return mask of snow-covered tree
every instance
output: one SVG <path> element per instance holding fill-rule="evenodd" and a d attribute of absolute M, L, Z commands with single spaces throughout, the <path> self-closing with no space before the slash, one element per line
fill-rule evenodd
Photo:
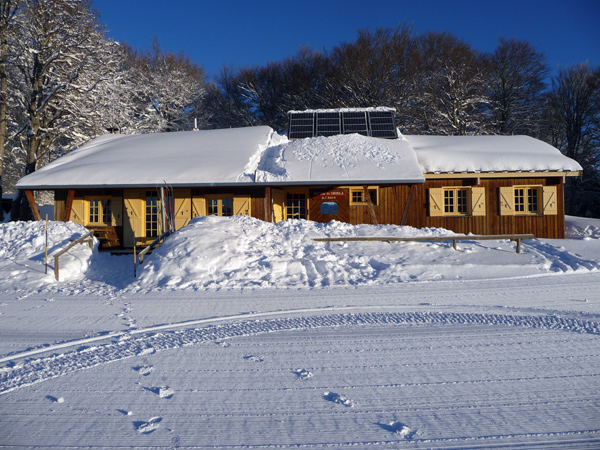
<path fill-rule="evenodd" d="M 415 77 L 413 61 L 417 51 L 411 28 L 407 26 L 401 26 L 395 29 L 377 29 L 374 33 L 367 29 L 359 31 L 357 40 L 350 43 L 343 43 L 333 48 L 329 55 L 329 64 L 331 68 L 325 79 L 325 97 L 331 107 L 360 107 L 383 106 L 395 107 L 401 115 L 406 111 L 413 93 Z"/>
<path fill-rule="evenodd" d="M 458 38 L 448 33 L 429 32 L 419 37 L 420 59 L 420 69 L 418 85 L 422 88 L 420 94 L 415 97 L 414 110 L 420 122 L 419 127 L 422 134 L 465 135 L 485 132 L 487 122 L 485 108 L 489 101 L 486 95 L 486 82 L 488 66 L 484 57 Z"/>
<path fill-rule="evenodd" d="M 7 135 L 8 127 L 8 87 L 9 43 L 9 34 L 14 26 L 14 19 L 17 11 L 21 3 L 21 0 L 0 0 L 0 222 L 4 221 L 4 211 L 1 205 L 3 192 L 3 173 L 5 149 L 8 143 Z"/>
<path fill-rule="evenodd" d="M 55 157 L 84 142 L 90 138 L 88 115 L 83 113 L 82 107 L 109 73 L 111 52 L 107 49 L 105 36 L 89 0 L 24 0 L 22 8 L 16 18 L 15 32 L 19 38 L 16 43 L 14 64 L 18 72 L 18 90 L 14 93 L 17 106 L 23 112 L 25 119 L 15 134 L 19 145 L 26 153 L 26 175 Z"/>
<path fill-rule="evenodd" d="M 203 128 L 206 121 L 202 106 L 206 91 L 206 83 L 204 71 L 201 67 L 194 63 L 182 53 L 163 52 L 158 39 L 154 36 L 149 50 L 145 54 L 128 49 L 128 61 L 125 71 L 123 81 L 129 88 L 130 110 L 133 114 L 124 131 L 129 132 L 163 132 L 189 130 L 193 129 L 195 118 L 199 118 Z"/>
<path fill-rule="evenodd" d="M 492 132 L 504 135 L 524 134 L 529 135 L 535 135 L 538 131 L 541 109 L 546 88 L 545 78 L 548 72 L 548 68 L 543 53 L 538 52 L 527 42 L 514 39 L 506 39 L 501 37 L 499 44 L 489 59 L 490 65 L 489 93 L 490 99 L 489 107 L 492 120 Z"/>

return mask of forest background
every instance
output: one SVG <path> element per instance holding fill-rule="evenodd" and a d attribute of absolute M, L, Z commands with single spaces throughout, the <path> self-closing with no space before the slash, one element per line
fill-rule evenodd
<path fill-rule="evenodd" d="M 200 129 L 268 125 L 279 131 L 286 129 L 289 110 L 383 106 L 396 108 L 399 129 L 405 134 L 460 135 L 527 135 L 543 140 L 579 162 L 584 169 L 582 178 L 568 178 L 566 189 L 566 214 L 600 218 L 600 68 L 585 62 L 560 69 L 552 78 L 545 56 L 526 41 L 501 37 L 493 52 L 481 52 L 451 33 L 431 31 L 418 34 L 409 26 L 358 30 L 356 40 L 319 51 L 305 46 L 283 60 L 256 66 L 224 66 L 214 81 L 209 81 L 202 67 L 183 53 L 163 51 L 156 37 L 144 51 L 110 39 L 90 0 L 0 0 L 0 192 L 14 193 L 16 180 L 100 135 L 108 133 L 147 133 L 192 130 L 196 121 Z M 27 218 L 27 202 L 18 197 L 13 203 L 12 219 Z"/>

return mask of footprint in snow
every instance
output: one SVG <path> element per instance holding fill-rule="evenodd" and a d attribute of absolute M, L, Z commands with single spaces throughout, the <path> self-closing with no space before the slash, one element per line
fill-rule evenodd
<path fill-rule="evenodd" d="M 168 386 L 163 386 L 159 387 L 145 387 L 143 388 L 159 396 L 160 398 L 171 399 L 175 393 L 173 389 L 172 389 Z"/>
<path fill-rule="evenodd" d="M 305 380 L 307 380 L 313 377 L 313 374 L 309 371 L 305 369 L 296 369 L 298 370 L 293 370 L 292 372 L 297 375 L 298 379 Z"/>
<path fill-rule="evenodd" d="M 136 366 L 132 368 L 141 375 L 146 376 L 150 375 L 150 373 L 154 370 L 153 366 L 149 365 L 146 365 L 142 366 Z"/>
<path fill-rule="evenodd" d="M 329 401 L 343 405 L 347 407 L 354 407 L 354 401 L 351 400 L 346 397 L 336 393 L 330 392 L 325 392 L 323 396 L 325 400 Z"/>
<path fill-rule="evenodd" d="M 242 357 L 246 360 L 247 360 L 255 362 L 263 362 L 263 360 L 261 357 L 253 355 L 249 355 Z"/>
<path fill-rule="evenodd" d="M 413 437 L 417 430 L 413 430 L 402 422 L 395 421 L 391 421 L 387 424 L 378 424 L 381 428 L 387 431 L 395 434 L 399 437 L 403 439 L 409 440 Z"/>
<path fill-rule="evenodd" d="M 159 423 L 163 419 L 160 417 L 152 417 L 149 421 L 145 422 L 143 421 L 139 421 L 133 422 L 134 427 L 139 433 L 144 434 L 149 434 L 155 431 L 159 427 Z"/>
<path fill-rule="evenodd" d="M 155 351 L 156 350 L 152 347 L 147 347 L 149 348 L 140 349 L 137 354 L 139 356 L 149 355 L 154 353 Z"/>
<path fill-rule="evenodd" d="M 65 401 L 63 397 L 57 398 L 53 396 L 47 394 L 46 399 L 50 400 L 53 403 L 64 403 Z"/>

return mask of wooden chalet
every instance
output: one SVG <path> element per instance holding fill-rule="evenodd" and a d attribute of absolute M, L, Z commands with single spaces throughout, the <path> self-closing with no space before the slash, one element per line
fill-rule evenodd
<path fill-rule="evenodd" d="M 581 166 L 548 144 L 526 136 L 404 136 L 396 130 L 393 110 L 380 108 L 290 112 L 289 136 L 280 136 L 267 126 L 247 128 L 133 135 L 104 135 L 20 180 L 16 187 L 25 191 L 35 210 L 32 192 L 36 190 L 53 190 L 55 195 L 54 220 L 74 221 L 96 231 L 104 247 L 130 247 L 148 244 L 169 227 L 179 229 L 195 217 L 209 215 L 247 215 L 266 221 L 305 219 L 320 222 L 339 221 L 355 224 L 392 224 L 418 227 L 442 227 L 458 233 L 489 234 L 531 234 L 545 238 L 564 238 L 564 186 L 566 177 L 581 175 Z"/>

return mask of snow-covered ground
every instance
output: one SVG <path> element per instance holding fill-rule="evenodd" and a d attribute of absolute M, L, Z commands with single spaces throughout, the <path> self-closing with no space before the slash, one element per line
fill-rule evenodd
<path fill-rule="evenodd" d="M 245 217 L 227 218 L 199 218 L 169 238 L 134 274 L 133 255 L 112 256 L 79 244 L 61 259 L 60 282 L 54 280 L 53 258 L 44 274 L 45 223 L 9 223 L 0 225 L 0 448 L 360 448 L 600 448 L 600 220 L 568 218 L 568 240 L 524 240 L 522 254 L 516 254 L 514 241 L 464 241 L 454 250 L 451 242 L 315 242 L 314 237 L 371 236 L 444 236 L 449 230 L 383 226 L 351 226 L 341 223 L 319 224 L 297 220 L 272 225 Z M 50 256 L 87 230 L 74 223 L 50 222 L 48 234 Z"/>

